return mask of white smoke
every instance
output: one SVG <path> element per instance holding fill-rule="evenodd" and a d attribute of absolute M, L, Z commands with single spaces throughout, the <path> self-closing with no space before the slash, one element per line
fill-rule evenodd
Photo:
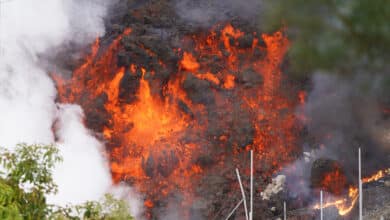
<path fill-rule="evenodd" d="M 286 176 L 284 175 L 279 175 L 274 178 L 273 178 L 271 183 L 267 185 L 266 189 L 262 192 L 261 193 L 262 199 L 264 200 L 268 200 L 272 197 L 271 196 L 276 194 L 283 190 L 286 180 Z"/>
<path fill-rule="evenodd" d="M 54 100 L 56 93 L 54 85 L 44 69 L 40 69 L 38 55 L 67 41 L 74 40 L 76 36 L 78 41 L 83 40 L 87 43 L 94 36 L 102 35 L 104 31 L 103 18 L 104 7 L 90 1 L 42 0 L 38 2 L 33 0 L 10 0 L 2 4 L 0 23 L 0 41 L 1 45 L 0 70 L 0 145 L 13 146 L 20 142 L 34 143 L 35 142 L 48 143 L 53 141 L 51 127 L 55 114 L 55 105 Z M 88 15 L 93 15 L 96 21 L 91 23 L 91 18 L 84 19 Z M 79 6 L 76 14 L 71 13 L 71 9 Z M 75 19 L 80 22 L 75 26 Z M 91 8 L 87 3 L 90 2 Z"/>
<path fill-rule="evenodd" d="M 108 6 L 114 1 L 94 0 L 9 0 L 1 4 L 0 31 L 0 45 L 1 49 L 0 60 L 0 145 L 12 149 L 18 143 L 41 143 L 46 144 L 55 142 L 52 127 L 54 121 L 58 119 L 58 131 L 59 145 L 64 161 L 54 173 L 55 180 L 59 186 L 59 195 L 50 196 L 49 200 L 61 205 L 68 203 L 79 203 L 100 198 L 110 189 L 112 185 L 108 167 L 102 152 L 102 146 L 89 132 L 82 124 L 83 113 L 80 107 L 69 105 L 61 105 L 58 109 L 55 102 L 56 92 L 54 84 L 41 64 L 40 55 L 49 53 L 51 49 L 58 47 L 65 43 L 74 42 L 78 44 L 88 44 L 95 38 L 104 34 L 104 17 L 107 12 Z"/>
<path fill-rule="evenodd" d="M 143 203 L 141 202 L 143 199 L 140 195 L 131 188 L 125 185 L 121 184 L 111 188 L 108 192 L 113 195 L 115 198 L 120 199 L 127 201 L 130 206 L 130 212 L 135 218 L 139 220 L 144 219 L 143 215 L 143 211 L 144 207 Z"/>
<path fill-rule="evenodd" d="M 57 144 L 59 148 L 64 161 L 58 165 L 54 173 L 54 179 L 59 183 L 59 193 L 53 196 L 49 197 L 49 201 L 62 205 L 69 203 L 75 204 L 84 202 L 86 198 L 92 200 L 99 200 L 104 192 L 108 190 L 111 184 L 110 175 L 107 164 L 104 160 L 101 154 L 103 147 L 95 138 L 90 135 L 88 130 L 81 123 L 83 116 L 82 110 L 79 106 L 73 105 L 61 105 L 59 109 L 59 120 L 58 122 L 59 128 L 56 133 L 59 139 Z"/>

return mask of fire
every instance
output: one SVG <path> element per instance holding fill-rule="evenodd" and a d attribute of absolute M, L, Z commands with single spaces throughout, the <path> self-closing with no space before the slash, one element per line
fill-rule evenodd
<path fill-rule="evenodd" d="M 193 52 L 184 52 L 181 62 L 182 69 L 190 71 L 190 73 L 200 79 L 208 80 L 218 88 L 233 90 L 234 94 L 241 97 L 241 109 L 244 109 L 250 113 L 255 130 L 253 143 L 246 149 L 256 149 L 259 154 L 257 154 L 258 159 L 269 160 L 269 165 L 276 161 L 288 161 L 291 155 L 290 153 L 295 150 L 295 137 L 292 131 L 297 122 L 294 114 L 289 114 L 281 115 L 280 112 L 284 110 L 288 110 L 297 103 L 288 102 L 280 93 L 280 85 L 281 75 L 280 66 L 283 60 L 284 55 L 289 45 L 287 38 L 279 31 L 271 35 L 262 34 L 261 38 L 253 37 L 249 48 L 239 48 L 237 40 L 245 34 L 229 24 L 223 28 L 219 34 L 215 31 L 204 37 L 195 36 L 193 39 L 197 45 Z M 236 81 L 247 80 L 242 74 L 242 70 L 252 71 L 263 79 L 261 87 L 247 88 L 237 85 Z M 226 100 L 219 100 L 220 97 L 216 96 L 218 108 L 235 108 Z M 218 67 L 213 67 L 213 63 L 209 63 L 214 59 L 223 61 L 223 68 Z M 229 129 L 227 124 L 226 134 L 221 134 L 218 138 L 223 141 L 230 136 L 228 131 Z M 226 53 L 217 45 L 224 44 Z M 260 41 L 264 41 L 266 49 L 260 45 Z M 263 53 L 266 57 L 258 57 L 257 53 Z M 283 164 L 275 163 L 275 168 Z M 239 146 L 233 143 L 238 149 L 245 146 Z M 199 57 L 202 61 L 194 58 Z"/>
<path fill-rule="evenodd" d="M 232 75 L 226 75 L 224 82 L 224 83 L 223 87 L 227 89 L 231 89 L 235 87 L 235 77 Z"/>
<path fill-rule="evenodd" d="M 181 62 L 182 67 L 187 70 L 194 71 L 195 71 L 199 68 L 199 64 L 196 60 L 191 53 L 185 52 L 184 52 L 182 61 Z"/>
<path fill-rule="evenodd" d="M 323 205 L 323 208 L 333 207 L 337 207 L 339 215 L 343 216 L 348 214 L 354 207 L 356 203 L 359 196 L 358 188 L 355 186 L 350 186 L 349 189 L 348 194 L 348 198 L 344 198 L 332 201 L 325 202 Z M 390 174 L 390 169 L 384 169 L 386 170 L 381 170 L 374 174 L 368 177 L 364 178 L 362 178 L 362 183 L 367 183 L 379 180 L 385 176 Z M 316 204 L 313 208 L 314 209 L 320 209 L 320 204 Z"/>
<path fill-rule="evenodd" d="M 358 189 L 355 187 L 350 187 L 348 193 L 348 199 L 339 199 L 334 201 L 326 202 L 323 204 L 323 208 L 334 207 L 336 207 L 338 210 L 339 215 L 343 216 L 348 214 L 353 208 L 358 198 Z M 312 208 L 316 209 L 320 209 L 320 204 L 317 204 Z"/>
<path fill-rule="evenodd" d="M 379 171 L 375 174 L 369 177 L 363 178 L 362 181 L 364 183 L 373 182 L 371 181 L 376 181 L 382 178 L 386 175 L 390 174 L 390 169 L 386 169 L 388 170 L 381 170 Z"/>
<path fill-rule="evenodd" d="M 324 190 L 325 188 L 326 190 L 326 191 L 330 192 L 336 195 L 340 195 L 343 191 L 347 183 L 347 180 L 344 174 L 340 169 L 336 169 L 328 173 L 326 173 L 320 184 Z"/>
<path fill-rule="evenodd" d="M 297 94 L 294 98 L 287 98 L 281 91 L 281 75 L 280 66 L 289 45 L 288 41 L 281 31 L 268 35 L 249 34 L 252 38 L 246 47 L 239 45 L 239 40 L 246 34 L 229 24 L 222 28 L 216 27 L 207 34 L 192 35 L 185 39 L 193 42 L 192 47 L 179 48 L 175 50 L 181 58 L 176 64 L 178 68 L 171 73 L 166 81 L 157 83 L 153 78 L 160 70 L 138 65 L 136 60 L 129 66 L 118 66 L 116 55 L 122 47 L 121 42 L 124 36 L 131 34 L 130 28 L 116 38 L 107 49 L 103 48 L 98 38 L 92 46 L 90 55 L 86 56 L 84 63 L 74 71 L 71 79 L 64 79 L 54 73 L 53 77 L 57 84 L 59 101 L 80 104 L 86 113 L 86 125 L 99 133 L 106 143 L 113 180 L 117 183 L 122 181 L 130 184 L 146 196 L 144 206 L 151 210 L 175 192 L 179 191 L 183 196 L 181 204 L 185 207 L 189 208 L 195 195 L 196 183 L 210 170 L 221 170 L 229 159 L 239 164 L 238 154 L 255 148 L 256 158 L 271 166 L 260 175 L 269 176 L 284 164 L 294 160 L 293 155 L 296 150 L 294 129 L 296 130 L 295 106 L 300 102 Z M 240 137 L 249 135 L 236 129 L 241 126 L 252 128 L 251 139 L 247 140 Z M 204 165 L 196 159 L 202 155 L 210 156 L 214 165 Z M 157 56 L 154 52 L 141 46 L 149 56 Z M 159 58 L 159 64 L 165 66 L 163 58 Z M 246 119 L 244 123 L 240 115 L 244 115 Z M 200 97 L 193 94 L 202 93 Z"/>
<path fill-rule="evenodd" d="M 133 152 L 126 148 L 119 147 L 113 156 L 115 160 L 112 164 L 112 170 L 115 175 L 114 177 L 116 181 L 120 181 L 122 177 L 127 175 L 143 179 L 147 179 L 149 175 L 143 172 L 147 162 L 143 161 L 149 158 L 157 158 L 165 156 L 163 151 L 158 148 L 160 144 L 164 144 L 163 138 L 172 137 L 178 134 L 188 126 L 187 117 L 178 112 L 177 106 L 171 105 L 168 100 L 163 101 L 152 96 L 148 82 L 142 77 L 140 80 L 140 85 L 138 95 L 138 101 L 132 105 L 120 106 L 116 109 L 112 109 L 113 115 L 111 123 L 116 128 L 115 132 L 121 131 L 121 137 L 125 143 L 136 146 Z M 165 153 L 169 153 L 176 148 L 186 147 L 179 144 L 170 144 Z M 179 142 L 178 137 L 170 141 L 175 142 Z M 129 124 L 132 125 L 131 129 L 128 128 Z"/>

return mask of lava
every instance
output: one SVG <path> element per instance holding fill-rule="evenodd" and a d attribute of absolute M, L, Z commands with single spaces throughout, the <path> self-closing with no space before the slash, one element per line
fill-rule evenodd
<path fill-rule="evenodd" d="M 150 79 L 159 74 L 159 70 L 137 64 L 137 59 L 129 66 L 117 66 L 117 56 L 123 37 L 131 34 L 131 29 L 127 29 L 107 47 L 103 47 L 99 39 L 92 45 L 91 54 L 86 57 L 84 63 L 74 71 L 70 79 L 63 78 L 58 74 L 52 74 L 58 89 L 59 102 L 80 104 L 86 113 L 88 127 L 92 128 L 105 141 L 114 183 L 125 182 L 133 186 L 146 196 L 145 205 L 149 210 L 162 205 L 167 198 L 178 192 L 182 195 L 181 205 L 189 208 L 195 195 L 196 183 L 211 170 L 225 168 L 225 161 L 231 160 L 239 164 L 238 154 L 255 149 L 255 159 L 269 165 L 269 169 L 257 172 L 265 177 L 269 177 L 285 164 L 294 160 L 293 154 L 297 151 L 296 142 L 296 125 L 295 106 L 300 102 L 297 94 L 289 98 L 282 92 L 281 85 L 282 76 L 280 68 L 289 43 L 282 30 L 270 35 L 247 34 L 228 24 L 221 28 L 216 27 L 207 34 L 201 33 L 184 38 L 194 43 L 192 47 L 184 46 L 175 50 L 181 58 L 166 81 L 157 83 Z M 239 43 L 245 34 L 252 37 L 245 47 Z M 213 163 L 202 163 L 199 156 L 206 156 L 212 159 Z M 240 133 L 240 127 L 248 128 L 246 133 Z M 145 52 L 151 56 L 158 56 L 149 50 Z M 164 59 L 159 56 L 160 64 L 165 66 Z M 156 89 L 155 85 L 162 86 Z"/>
<path fill-rule="evenodd" d="M 181 64 L 184 69 L 192 71 L 197 70 L 199 68 L 199 64 L 196 60 L 191 53 L 185 52 L 183 53 L 183 57 L 181 61 Z"/>
<path fill-rule="evenodd" d="M 347 180 L 343 172 L 339 169 L 336 169 L 328 173 L 325 173 L 324 177 L 320 183 L 323 189 L 336 195 L 340 195 L 343 191 L 347 183 Z"/>

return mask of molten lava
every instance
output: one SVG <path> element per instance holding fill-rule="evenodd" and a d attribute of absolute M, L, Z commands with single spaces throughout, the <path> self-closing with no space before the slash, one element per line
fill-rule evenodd
<path fill-rule="evenodd" d="M 144 203 L 149 210 L 161 204 L 171 195 L 179 191 L 183 197 L 182 202 L 183 207 L 189 207 L 195 194 L 195 187 L 202 176 L 207 175 L 208 170 L 226 168 L 226 160 L 239 164 L 238 155 L 254 148 L 256 160 L 268 165 L 269 169 L 259 174 L 268 177 L 285 164 L 294 160 L 296 137 L 294 131 L 296 127 L 295 107 L 299 102 L 298 94 L 288 98 L 280 89 L 282 77 L 280 67 L 289 43 L 281 31 L 268 35 L 246 34 L 229 24 L 222 28 L 216 27 L 207 34 L 200 33 L 183 39 L 183 43 L 190 40 L 195 46 L 174 49 L 181 58 L 166 81 L 156 83 L 151 79 L 158 73 L 159 69 L 151 69 L 147 66 L 140 66 L 136 59 L 131 66 L 117 66 L 117 56 L 123 37 L 132 34 L 129 28 L 115 39 L 108 48 L 103 47 L 98 38 L 92 47 L 91 54 L 85 58 L 84 64 L 74 71 L 71 79 L 66 79 L 54 74 L 60 102 L 81 104 L 86 114 L 88 126 L 99 132 L 106 143 L 113 180 L 117 183 L 122 181 L 132 185 L 147 197 Z M 247 46 L 243 46 L 239 43 L 244 35 L 252 37 Z M 212 163 L 199 162 L 201 156 L 212 158 Z M 145 51 L 151 56 L 158 56 L 150 51 Z M 247 127 L 244 133 L 238 128 Z M 158 57 L 163 66 L 164 58 Z M 156 89 L 156 84 L 162 88 Z"/>
<path fill-rule="evenodd" d="M 324 177 L 320 183 L 322 187 L 325 191 L 330 192 L 335 195 L 342 195 L 340 194 L 344 191 L 346 184 L 347 186 L 347 181 L 346 177 L 343 172 L 339 169 L 336 169 L 332 171 L 324 174 Z"/>

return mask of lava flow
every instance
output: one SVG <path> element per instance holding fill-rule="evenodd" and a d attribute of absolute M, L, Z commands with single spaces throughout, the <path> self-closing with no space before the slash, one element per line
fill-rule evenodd
<path fill-rule="evenodd" d="M 323 204 L 323 208 L 334 207 L 336 207 L 338 211 L 339 215 L 343 216 L 346 215 L 351 212 L 355 205 L 359 196 L 359 194 L 358 187 L 354 186 L 350 186 L 348 192 L 348 198 L 337 199 L 337 200 L 332 201 L 328 201 Z M 367 183 L 371 182 L 376 181 L 390 174 L 390 169 L 384 169 L 386 170 L 381 170 L 374 174 L 368 177 L 362 178 L 362 183 Z M 320 209 L 320 204 L 317 204 L 312 208 L 316 209 Z"/>
<path fill-rule="evenodd" d="M 321 188 L 335 195 L 341 195 L 347 185 L 347 180 L 345 175 L 340 168 L 336 166 L 333 170 L 327 173 L 325 173 L 323 178 L 320 184 L 321 184 Z"/>
<path fill-rule="evenodd" d="M 90 55 L 86 57 L 84 64 L 74 71 L 71 79 L 66 79 L 55 73 L 53 77 L 57 83 L 59 102 L 80 104 L 86 113 L 87 125 L 95 131 L 105 140 L 110 161 L 113 182 L 125 182 L 133 186 L 146 196 L 145 205 L 149 210 L 156 206 L 164 206 L 165 199 L 176 193 L 182 195 L 181 205 L 188 208 L 193 200 L 197 183 L 210 170 L 226 169 L 228 160 L 239 164 L 238 155 L 251 149 L 255 149 L 255 157 L 269 168 L 263 172 L 259 169 L 259 174 L 268 177 L 285 164 L 294 160 L 296 137 L 294 130 L 296 123 L 294 108 L 299 102 L 298 94 L 288 96 L 282 92 L 281 85 L 282 78 L 280 67 L 289 44 L 281 30 L 271 35 L 253 33 L 247 34 L 229 25 L 214 28 L 207 34 L 200 33 L 182 38 L 183 47 L 173 49 L 180 59 L 164 80 L 159 79 L 160 71 L 149 66 L 142 66 L 140 60 L 133 60 L 131 66 L 118 66 L 117 53 L 123 46 L 123 39 L 132 33 L 129 29 L 119 36 L 105 49 L 97 39 Z M 137 45 L 152 57 L 156 56 L 160 66 L 167 66 L 163 58 L 146 49 L 141 45 Z M 243 38 L 249 36 L 251 39 L 243 42 Z"/>

